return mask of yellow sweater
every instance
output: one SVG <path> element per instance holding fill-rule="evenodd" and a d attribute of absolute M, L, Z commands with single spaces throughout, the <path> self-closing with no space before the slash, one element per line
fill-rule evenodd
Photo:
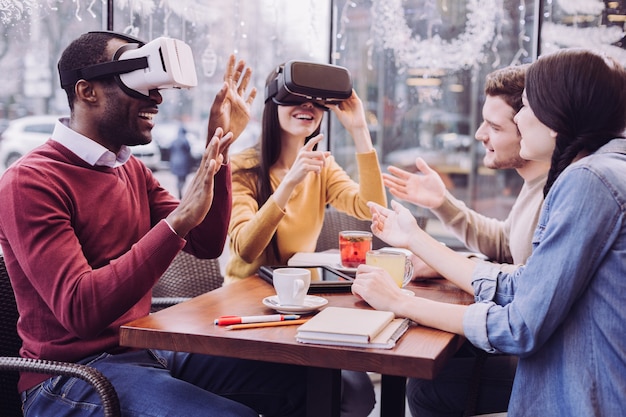
<path fill-rule="evenodd" d="M 366 204 L 370 200 L 386 206 L 386 197 L 377 155 L 375 151 L 356 155 L 359 177 L 359 183 L 354 182 L 345 171 L 337 164 L 332 156 L 328 158 L 327 163 L 319 175 L 311 173 L 296 187 L 284 211 L 276 205 L 272 196 L 259 209 L 256 199 L 256 180 L 249 175 L 236 174 L 238 169 L 251 167 L 257 164 L 258 157 L 254 149 L 248 149 L 230 157 L 233 171 L 233 205 L 229 231 L 230 258 L 226 266 L 225 284 L 255 274 L 261 265 L 285 265 L 290 257 L 297 252 L 314 252 L 317 240 L 322 227 L 325 207 L 327 203 L 342 211 L 361 219 L 370 219 L 371 215 Z M 280 258 L 274 259 L 268 247 L 275 232 L 276 232 Z M 270 171 L 272 189 L 276 189 L 280 182 Z"/>

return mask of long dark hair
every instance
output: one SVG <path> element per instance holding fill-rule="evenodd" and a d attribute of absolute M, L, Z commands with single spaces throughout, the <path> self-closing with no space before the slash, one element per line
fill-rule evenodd
<path fill-rule="evenodd" d="M 564 49 L 540 58 L 530 66 L 527 72 L 525 88 L 528 102 L 537 118 L 545 125 L 557 133 L 555 149 L 553 153 L 547 182 L 544 191 L 544 197 L 562 171 L 569 165 L 580 152 L 592 153 L 614 138 L 623 137 L 626 126 L 626 70 L 615 60 L 588 50 L 580 49 Z"/>
<path fill-rule="evenodd" d="M 258 157 L 258 164 L 243 171 L 245 175 L 251 175 L 256 178 L 256 188 L 257 186 L 256 200 L 259 208 L 264 204 L 273 193 L 270 178 L 270 169 L 277 161 L 282 151 L 281 134 L 281 129 L 278 116 L 278 105 L 270 99 L 265 103 L 262 118 L 262 129 L 259 140 L 255 147 Z M 270 72 L 264 85 L 268 86 L 273 80 L 277 78 L 284 64 L 282 64 Z M 275 233 L 269 246 L 273 249 L 275 257 L 278 258 L 278 246 Z M 305 139 L 305 143 L 313 137 L 318 135 L 320 131 L 321 122 L 312 134 Z"/>

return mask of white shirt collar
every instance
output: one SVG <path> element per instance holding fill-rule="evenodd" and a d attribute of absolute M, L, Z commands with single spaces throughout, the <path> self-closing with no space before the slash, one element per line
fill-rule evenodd
<path fill-rule="evenodd" d="M 88 138 L 69 128 L 69 118 L 61 118 L 56 123 L 51 138 L 65 147 L 89 164 L 93 166 L 104 166 L 112 168 L 118 167 L 127 162 L 131 155 L 131 149 L 127 146 L 123 145 L 117 155 L 98 143 Z"/>

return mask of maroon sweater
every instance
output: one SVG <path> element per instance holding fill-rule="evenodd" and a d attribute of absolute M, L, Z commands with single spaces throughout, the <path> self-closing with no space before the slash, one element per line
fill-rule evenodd
<path fill-rule="evenodd" d="M 49 141 L 7 170 L 0 180 L 0 239 L 8 272 L 15 292 L 19 312 L 18 331 L 23 342 L 21 356 L 73 362 L 94 354 L 119 351 L 119 328 L 121 324 L 148 314 L 151 303 L 151 289 L 181 248 L 202 258 L 215 258 L 221 254 L 226 239 L 231 207 L 230 167 L 222 167 L 215 179 L 213 204 L 205 220 L 184 239 L 177 236 L 163 219 L 178 205 L 178 201 L 161 187 L 150 171 L 135 157 L 119 168 L 91 167 L 56 141 Z M 45 380 L 49 376 L 23 373 L 17 389 L 23 391 Z"/>

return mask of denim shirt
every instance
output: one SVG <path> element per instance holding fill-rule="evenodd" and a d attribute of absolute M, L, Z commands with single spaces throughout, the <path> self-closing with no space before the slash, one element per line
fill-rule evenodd
<path fill-rule="evenodd" d="M 468 308 L 463 324 L 466 337 L 476 346 L 490 352 L 516 355 L 520 357 L 507 416 L 626 416 L 626 154 L 626 139 L 614 139 L 596 152 L 570 165 L 559 177 L 546 197 L 533 239 L 533 252 L 526 265 L 511 273 L 504 273 L 487 263 L 480 263 L 473 272 L 473 284 L 476 303 Z"/>

